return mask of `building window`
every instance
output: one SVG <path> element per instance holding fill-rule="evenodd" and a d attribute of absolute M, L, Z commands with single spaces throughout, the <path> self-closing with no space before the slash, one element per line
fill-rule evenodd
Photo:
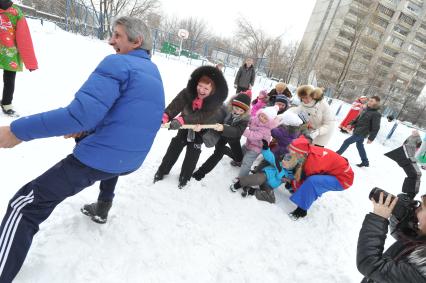
<path fill-rule="evenodd" d="M 390 56 L 395 58 L 398 54 L 398 52 L 386 47 L 383 48 L 383 53 L 384 53 Z"/>
<path fill-rule="evenodd" d="M 394 27 L 394 31 L 404 36 L 407 36 L 409 33 L 410 32 L 409 29 L 406 28 L 400 25 L 395 25 Z"/>
<path fill-rule="evenodd" d="M 382 58 L 379 59 L 379 64 L 380 64 L 389 68 L 391 67 L 393 63 L 385 60 Z"/>
<path fill-rule="evenodd" d="M 416 76 L 422 79 L 425 79 L 426 81 L 426 73 L 418 72 L 417 72 Z"/>
<path fill-rule="evenodd" d="M 359 57 L 360 57 L 368 61 L 370 61 L 372 59 L 372 55 L 367 53 L 361 52 L 359 52 Z"/>
<path fill-rule="evenodd" d="M 411 56 L 405 55 L 402 61 L 409 64 L 413 65 L 417 65 L 418 61 L 419 61 L 418 59 Z"/>
<path fill-rule="evenodd" d="M 401 72 L 410 76 L 414 73 L 414 70 L 411 69 L 404 66 L 401 66 L 400 69 Z"/>
<path fill-rule="evenodd" d="M 367 27 L 366 30 L 366 34 L 376 39 L 381 40 L 381 39 L 383 35 L 383 33 L 371 27 Z"/>
<path fill-rule="evenodd" d="M 409 25 L 412 26 L 415 24 L 416 20 L 413 18 L 403 13 L 401 13 L 399 17 L 399 19 L 403 22 L 404 22 Z"/>
<path fill-rule="evenodd" d="M 345 20 L 343 24 L 343 25 L 355 30 L 357 29 L 357 25 L 349 21 Z"/>
<path fill-rule="evenodd" d="M 387 20 L 380 17 L 376 16 L 373 21 L 376 25 L 383 27 L 381 28 L 386 28 L 388 26 L 389 22 Z"/>
<path fill-rule="evenodd" d="M 354 39 L 354 35 L 351 34 L 345 31 L 340 31 L 339 34 L 339 36 L 348 40 L 352 42 Z"/>
<path fill-rule="evenodd" d="M 339 43 L 335 43 L 335 47 L 338 49 L 343 51 L 347 53 L 350 51 L 350 48 L 345 46 L 346 45 L 343 45 Z"/>
<path fill-rule="evenodd" d="M 330 53 L 329 56 L 329 58 L 336 61 L 344 64 L 345 63 L 345 59 L 339 56 L 334 53 Z"/>
<path fill-rule="evenodd" d="M 373 50 L 376 50 L 377 46 L 378 46 L 378 44 L 369 40 L 363 40 L 362 42 L 362 46 L 363 45 Z"/>
<path fill-rule="evenodd" d="M 388 42 L 396 46 L 401 47 L 402 47 L 402 46 L 404 42 L 403 40 L 399 38 L 394 36 L 389 36 L 387 42 Z"/>
<path fill-rule="evenodd" d="M 420 42 L 421 42 L 426 45 L 426 38 L 423 36 L 419 34 L 415 36 L 415 40 L 419 41 Z"/>
<path fill-rule="evenodd" d="M 417 5 L 412 2 L 408 1 L 406 5 L 406 9 L 417 15 L 421 12 L 421 7 Z"/>
<path fill-rule="evenodd" d="M 356 0 L 354 1 L 366 7 L 370 7 L 372 3 L 371 0 Z"/>
<path fill-rule="evenodd" d="M 378 11 L 390 17 L 392 17 L 394 15 L 395 11 L 382 5 L 383 4 L 379 4 L 377 8 L 377 12 Z"/>
<path fill-rule="evenodd" d="M 423 57 L 425 53 L 425 50 L 422 48 L 416 45 L 412 44 L 411 43 L 408 47 L 408 50 L 420 57 Z"/>

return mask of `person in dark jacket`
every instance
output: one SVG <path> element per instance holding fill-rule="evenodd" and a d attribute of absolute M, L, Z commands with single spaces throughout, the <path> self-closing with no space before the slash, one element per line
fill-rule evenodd
<path fill-rule="evenodd" d="M 98 181 L 107 181 L 109 186 L 120 175 L 131 173 L 141 166 L 150 149 L 159 127 L 164 109 L 164 92 L 160 74 L 155 64 L 151 62 L 149 54 L 152 44 L 149 30 L 142 20 L 129 17 L 120 17 L 113 22 L 113 33 L 109 43 L 116 50 L 116 54 L 105 57 L 76 94 L 74 100 L 66 107 L 36 114 L 13 121 L 10 126 L 0 127 L 0 148 L 10 148 L 23 141 L 90 131 L 88 136 L 77 143 L 72 153 L 37 178 L 23 186 L 10 201 L 0 227 L 0 234 L 5 236 L 0 237 L 0 282 L 12 282 L 22 265 L 29 249 L 34 235 L 39 229 L 39 224 L 46 220 L 57 205 L 67 198 L 74 195 Z M 107 189 L 110 194 L 114 188 L 103 188 L 101 184 L 101 190 Z"/>
<path fill-rule="evenodd" d="M 215 151 L 193 175 L 194 178 L 199 181 L 205 177 L 217 164 L 227 152 L 225 151 L 231 151 L 227 154 L 230 155 L 234 161 L 241 162 L 243 158 L 243 154 L 240 142 L 241 137 L 248 124 L 250 117 L 249 113 L 250 107 L 250 97 L 243 93 L 239 93 L 231 102 L 230 105 L 226 105 L 222 106 L 223 124 L 217 124 L 215 130 L 222 134 L 215 147 Z M 226 146 L 229 143 L 230 149 Z"/>
<path fill-rule="evenodd" d="M 167 107 L 164 113 L 162 122 L 166 123 L 170 122 L 170 129 L 178 129 L 177 135 L 172 139 L 165 155 L 154 177 L 154 183 L 164 178 L 170 171 L 177 160 L 184 147 L 186 146 L 186 154 L 181 169 L 178 188 L 182 189 L 191 178 L 201 153 L 201 148 L 202 144 L 207 142 L 207 138 L 213 135 L 217 138 L 216 143 L 220 136 L 213 130 L 201 130 L 200 124 L 215 124 L 219 121 L 219 112 L 223 103 L 227 99 L 228 89 L 226 81 L 221 71 L 212 66 L 201 66 L 192 73 L 187 85 L 173 100 Z M 186 129 L 180 129 L 183 124 L 192 124 L 197 125 L 194 130 Z"/>
<path fill-rule="evenodd" d="M 372 200 L 374 207 L 373 213 L 367 214 L 361 228 L 358 240 L 357 253 L 357 268 L 365 277 L 361 283 L 372 283 L 376 282 L 397 283 L 407 282 L 414 283 L 419 283 L 426 282 L 426 196 L 423 196 L 421 205 L 416 211 L 416 215 L 418 219 L 418 235 L 412 238 L 404 237 L 397 241 L 384 252 L 384 247 L 389 225 L 389 218 L 394 207 L 398 200 L 396 197 L 392 202 L 390 193 L 385 201 L 382 192 L 378 203 Z"/>
<path fill-rule="evenodd" d="M 286 84 L 282 82 L 280 82 L 276 84 L 275 88 L 271 90 L 268 94 L 269 100 L 269 106 L 273 106 L 275 104 L 275 100 L 276 96 L 281 95 L 283 95 L 288 98 L 289 101 L 292 97 L 292 95 Z"/>
<path fill-rule="evenodd" d="M 352 136 L 345 140 L 341 146 L 336 152 L 341 155 L 352 143 L 356 143 L 357 148 L 361 159 L 361 163 L 356 165 L 359 167 L 368 167 L 369 163 L 364 146 L 364 139 L 368 136 L 367 144 L 371 144 L 375 138 L 380 128 L 381 115 L 378 111 L 380 103 L 380 99 L 378 96 L 374 96 L 369 99 L 367 104 L 367 108 L 363 110 L 359 116 L 355 120 L 350 123 L 354 127 Z"/>
<path fill-rule="evenodd" d="M 253 59 L 251 58 L 247 58 L 245 62 L 239 69 L 236 75 L 234 82 L 234 86 L 236 89 L 236 93 L 239 93 L 250 89 L 253 87 L 256 73 L 253 64 Z"/>

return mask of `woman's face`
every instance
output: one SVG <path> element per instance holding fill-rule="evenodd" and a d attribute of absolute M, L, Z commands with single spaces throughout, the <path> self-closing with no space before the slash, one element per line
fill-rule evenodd
<path fill-rule="evenodd" d="M 262 113 L 261 112 L 258 116 L 260 122 L 264 124 L 268 123 L 269 119 L 268 118 L 266 115 L 267 114 Z"/>
<path fill-rule="evenodd" d="M 308 104 L 312 102 L 313 98 L 309 95 L 307 95 L 303 97 L 302 96 L 301 100 L 304 104 Z"/>
<path fill-rule="evenodd" d="M 203 99 L 207 97 L 211 94 L 212 90 L 212 85 L 208 83 L 200 82 L 198 82 L 197 86 L 197 90 L 198 98 Z"/>
<path fill-rule="evenodd" d="M 418 219 L 418 228 L 420 232 L 422 235 L 426 235 L 426 196 L 423 196 L 422 199 L 423 200 L 421 206 L 416 210 L 416 214 Z"/>

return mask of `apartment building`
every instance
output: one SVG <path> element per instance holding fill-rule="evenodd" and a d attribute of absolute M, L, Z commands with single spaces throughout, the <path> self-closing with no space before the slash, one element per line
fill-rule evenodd
<path fill-rule="evenodd" d="M 314 75 L 319 86 L 326 87 L 333 95 L 349 101 L 360 95 L 379 95 L 388 108 L 398 111 L 408 102 L 417 100 L 426 83 L 426 0 L 317 0 L 299 48 L 297 58 L 297 65 L 291 79 L 292 84 L 299 84 L 308 82 Z"/>

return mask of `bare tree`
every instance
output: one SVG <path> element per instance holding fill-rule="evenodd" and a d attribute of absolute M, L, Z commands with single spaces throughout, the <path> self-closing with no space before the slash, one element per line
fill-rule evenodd
<path fill-rule="evenodd" d="M 264 30 L 254 27 L 252 23 L 251 23 L 246 19 L 241 17 L 236 20 L 237 28 L 236 37 L 242 45 L 246 52 L 251 56 L 255 58 L 264 58 L 268 50 L 271 46 L 274 41 L 275 40 L 268 36 Z"/>

